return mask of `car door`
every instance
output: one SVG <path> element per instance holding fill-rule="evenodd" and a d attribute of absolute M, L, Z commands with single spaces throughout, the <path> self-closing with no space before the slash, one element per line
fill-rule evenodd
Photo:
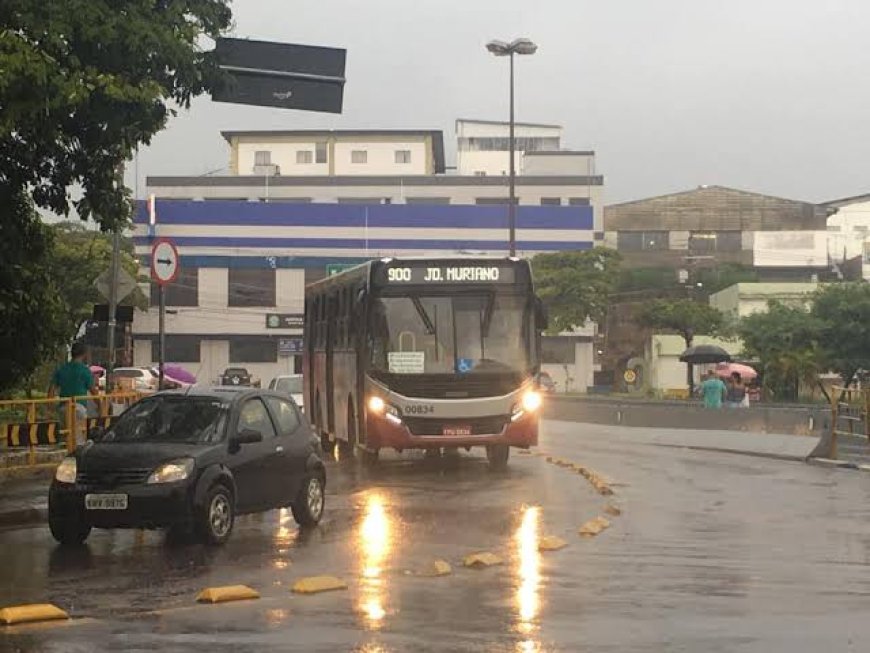
<path fill-rule="evenodd" d="M 228 463 L 235 478 L 237 494 L 237 508 L 239 512 L 250 512 L 266 509 L 274 505 L 281 490 L 276 486 L 279 480 L 276 475 L 276 466 L 277 458 L 280 454 L 276 430 L 270 414 L 261 398 L 255 397 L 243 401 L 239 408 L 239 414 L 236 427 L 236 434 L 248 429 L 258 431 L 262 436 L 262 442 L 241 444 L 235 452 L 231 451 Z"/>
<path fill-rule="evenodd" d="M 311 452 L 310 436 L 308 429 L 304 428 L 302 419 L 296 406 L 290 401 L 281 397 L 267 396 L 266 402 L 274 417 L 278 430 L 278 441 L 281 454 L 277 462 L 278 467 L 276 471 L 282 490 L 282 497 L 279 505 L 286 505 L 294 500 L 298 494 L 303 479 L 305 475 L 308 458 Z"/>

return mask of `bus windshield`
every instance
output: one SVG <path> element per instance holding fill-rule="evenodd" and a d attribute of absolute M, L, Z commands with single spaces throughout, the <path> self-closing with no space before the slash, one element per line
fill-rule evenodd
<path fill-rule="evenodd" d="M 439 296 L 415 295 L 379 298 L 374 301 L 372 316 L 372 365 L 377 370 L 397 374 L 429 374 L 527 371 L 530 366 L 530 318 L 529 303 L 526 296 L 491 292 L 477 295 Z"/>

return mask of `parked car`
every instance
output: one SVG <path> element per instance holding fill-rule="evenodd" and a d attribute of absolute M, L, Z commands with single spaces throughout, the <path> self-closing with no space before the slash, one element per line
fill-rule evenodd
<path fill-rule="evenodd" d="M 244 386 L 259 387 L 260 381 L 253 377 L 246 368 L 236 367 L 231 367 L 224 370 L 220 378 L 220 385 L 227 386 Z"/>
<path fill-rule="evenodd" d="M 538 376 L 538 380 L 539 386 L 545 393 L 552 393 L 556 392 L 556 385 L 554 381 L 548 372 L 540 372 Z"/>
<path fill-rule="evenodd" d="M 154 371 L 148 368 L 128 367 L 119 367 L 112 370 L 111 379 L 113 384 L 119 384 L 123 386 L 129 386 L 129 389 L 139 392 L 152 392 L 158 390 L 158 376 Z"/>
<path fill-rule="evenodd" d="M 269 389 L 278 392 L 282 394 L 291 396 L 300 409 L 304 409 L 304 400 L 303 377 L 300 373 L 291 375 L 281 375 L 273 378 L 269 385 Z"/>
<path fill-rule="evenodd" d="M 93 528 L 167 528 L 179 533 L 195 533 L 202 542 L 220 545 L 230 537 L 236 515 L 289 506 L 300 526 L 317 525 L 323 514 L 326 476 L 321 446 L 304 416 L 289 399 L 277 393 L 251 389 L 193 387 L 185 391 L 167 391 L 148 396 L 130 407 L 108 431 L 92 430 L 91 439 L 59 464 L 49 492 L 49 527 L 56 540 L 65 545 L 82 544 Z"/>

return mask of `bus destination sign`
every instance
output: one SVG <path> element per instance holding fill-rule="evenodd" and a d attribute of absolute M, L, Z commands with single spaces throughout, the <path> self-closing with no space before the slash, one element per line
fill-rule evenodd
<path fill-rule="evenodd" d="M 391 284 L 419 284 L 490 283 L 509 284 L 515 282 L 515 272 L 514 267 L 482 264 L 474 265 L 451 264 L 449 265 L 407 266 L 398 265 L 386 267 L 386 281 Z"/>

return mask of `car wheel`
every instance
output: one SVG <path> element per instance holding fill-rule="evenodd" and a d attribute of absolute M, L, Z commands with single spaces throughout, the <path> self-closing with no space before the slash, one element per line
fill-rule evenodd
<path fill-rule="evenodd" d="M 492 471 L 504 471 L 507 467 L 510 451 L 509 445 L 488 445 L 486 448 L 486 452 L 489 466 Z"/>
<path fill-rule="evenodd" d="M 306 477 L 296 501 L 290 506 L 295 520 L 299 525 L 304 527 L 313 526 L 319 523 L 323 514 L 325 503 L 325 495 L 323 478 L 319 474 Z"/>
<path fill-rule="evenodd" d="M 233 495 L 225 485 L 219 484 L 212 487 L 207 496 L 198 516 L 196 527 L 198 536 L 204 543 L 214 545 L 222 545 L 227 541 L 233 529 L 235 512 Z"/>
<path fill-rule="evenodd" d="M 56 541 L 65 546 L 77 546 L 83 544 L 88 537 L 91 531 L 91 526 L 85 523 L 78 517 L 66 515 L 58 515 L 56 510 L 50 508 L 48 517 L 50 532 Z"/>

